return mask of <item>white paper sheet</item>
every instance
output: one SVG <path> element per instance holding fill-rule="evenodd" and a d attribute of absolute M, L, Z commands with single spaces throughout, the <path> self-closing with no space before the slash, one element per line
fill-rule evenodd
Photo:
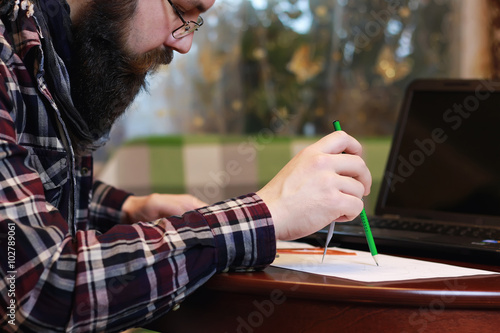
<path fill-rule="evenodd" d="M 316 254 L 291 254 L 279 253 L 272 266 L 284 268 L 311 273 L 348 279 L 364 282 L 381 282 L 436 278 L 459 277 L 467 276 L 500 274 L 496 272 L 474 269 L 419 260 L 402 258 L 398 257 L 380 254 L 376 257 L 380 266 L 377 266 L 369 252 L 332 248 L 347 252 L 356 253 L 356 255 L 327 255 L 322 263 L 322 255 Z M 278 242 L 278 248 L 301 248 L 310 247 L 302 243 L 292 242 Z"/>

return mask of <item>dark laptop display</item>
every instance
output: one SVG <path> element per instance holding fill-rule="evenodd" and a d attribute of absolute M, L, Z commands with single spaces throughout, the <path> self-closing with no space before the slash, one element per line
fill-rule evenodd
<path fill-rule="evenodd" d="M 399 116 L 374 215 L 369 218 L 376 244 L 382 249 L 411 249 L 415 254 L 438 255 L 446 253 L 461 260 L 473 260 L 479 258 L 500 263 L 500 82 L 472 80 L 416 80 L 408 87 Z M 341 244 L 362 244 L 365 236 L 358 219 L 347 224 L 337 223 L 333 240 Z"/>

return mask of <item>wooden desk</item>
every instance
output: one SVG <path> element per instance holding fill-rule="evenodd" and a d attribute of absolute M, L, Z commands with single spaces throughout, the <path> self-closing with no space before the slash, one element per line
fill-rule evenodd
<path fill-rule="evenodd" d="M 277 333 L 286 332 L 369 332 L 373 333 L 410 332 L 498 332 L 500 327 L 500 275 L 490 276 L 381 283 L 364 283 L 270 267 L 263 272 L 245 273 L 226 273 L 216 275 L 204 286 L 185 301 L 177 311 L 173 311 L 147 327 L 162 332 L 229 332 L 246 333 L 269 332 Z M 463 266 L 486 269 L 500 272 L 500 267 L 463 264 Z"/>

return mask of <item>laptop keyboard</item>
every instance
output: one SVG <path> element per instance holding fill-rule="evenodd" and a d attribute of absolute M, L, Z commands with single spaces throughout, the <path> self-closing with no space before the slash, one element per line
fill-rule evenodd
<path fill-rule="evenodd" d="M 465 226 L 461 226 L 435 223 L 429 223 L 420 221 L 402 220 L 386 219 L 370 218 L 370 224 L 371 228 L 376 228 L 398 230 L 403 230 L 450 236 L 455 236 L 472 237 L 487 240 L 500 240 L 500 230 L 489 228 Z"/>

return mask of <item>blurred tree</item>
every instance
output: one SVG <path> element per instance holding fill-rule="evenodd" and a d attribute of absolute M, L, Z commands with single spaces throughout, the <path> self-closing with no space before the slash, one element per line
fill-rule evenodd
<path fill-rule="evenodd" d="M 339 0 L 335 1 L 317 0 L 269 0 L 264 8 L 256 9 L 251 0 L 243 2 L 243 22 L 246 27 L 241 39 L 242 48 L 241 61 L 243 96 L 243 103 L 245 111 L 245 132 L 254 132 L 270 125 L 275 117 L 282 119 L 287 126 L 278 129 L 285 134 L 303 134 L 305 124 L 311 125 L 315 132 L 320 134 L 331 131 L 331 119 L 343 118 L 346 124 L 357 124 L 349 131 L 357 135 L 386 135 L 392 133 L 394 120 L 405 86 L 416 77 L 440 77 L 455 76 L 448 60 L 451 40 L 448 35 L 451 31 L 453 8 L 449 0 L 408 0 L 404 1 L 388 0 Z M 307 14 L 312 17 L 308 29 L 297 29 Z"/>
<path fill-rule="evenodd" d="M 489 4 L 491 7 L 491 27 L 492 25 L 491 34 L 491 42 L 492 47 L 491 47 L 493 67 L 492 74 L 492 78 L 496 79 L 500 79 L 500 1 L 496 0 L 489 0 Z"/>
<path fill-rule="evenodd" d="M 459 63 L 470 40 L 461 43 L 456 36 L 468 27 L 461 20 L 461 11 L 476 5 L 477 0 L 218 0 L 213 8 L 203 15 L 205 25 L 195 34 L 193 47 L 187 55 L 176 56 L 175 63 L 150 80 L 152 96 L 140 96 L 132 108 L 133 112 L 115 126 L 113 143 L 143 135 L 189 134 L 202 133 L 236 134 L 255 133 L 268 128 L 278 135 L 324 134 L 331 131 L 331 121 L 338 117 L 346 130 L 356 136 L 387 136 L 393 133 L 396 115 L 406 86 L 412 80 L 419 77 L 460 77 Z M 496 77 L 500 76 L 500 39 L 499 0 L 481 0 L 490 4 L 494 25 L 492 36 L 495 42 L 492 51 L 496 56 Z M 470 46 L 469 54 L 474 55 L 477 50 Z"/>

